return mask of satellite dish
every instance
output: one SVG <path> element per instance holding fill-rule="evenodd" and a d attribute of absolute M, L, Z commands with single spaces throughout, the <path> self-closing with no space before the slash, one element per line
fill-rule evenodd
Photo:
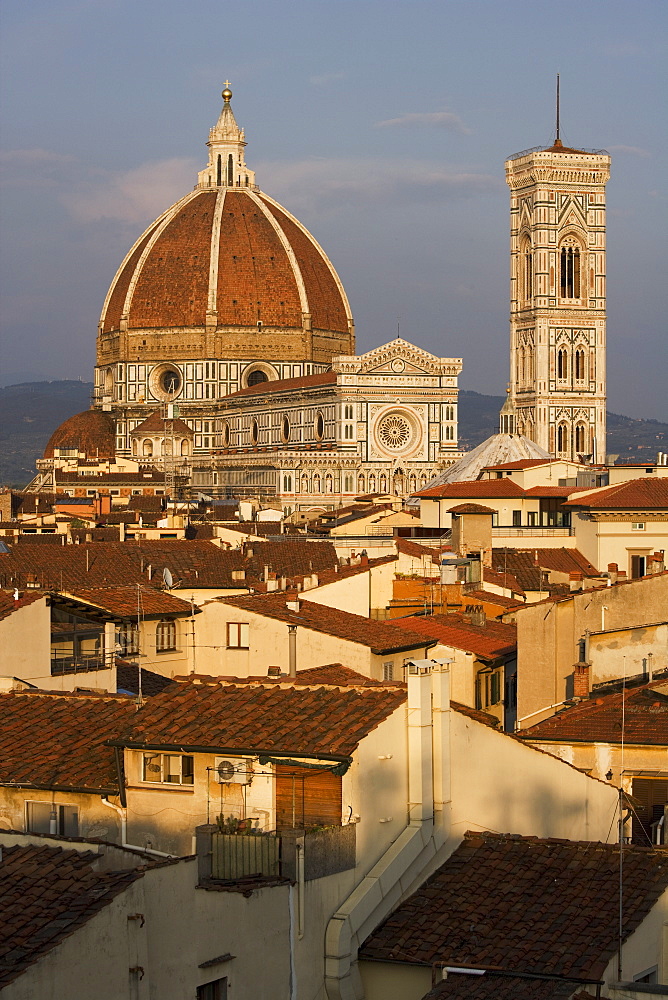
<path fill-rule="evenodd" d="M 171 589 L 173 586 L 173 578 L 171 572 L 166 566 L 163 570 L 163 583 L 167 589 Z"/>

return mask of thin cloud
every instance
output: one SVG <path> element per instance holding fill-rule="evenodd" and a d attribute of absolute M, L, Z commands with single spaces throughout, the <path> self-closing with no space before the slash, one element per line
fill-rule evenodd
<path fill-rule="evenodd" d="M 188 158 L 175 158 L 144 164 L 129 171 L 97 177 L 77 186 L 76 190 L 64 192 L 60 199 L 76 221 L 86 223 L 107 219 L 130 223 L 141 223 L 155 218 L 168 207 L 191 190 L 196 179 L 197 162 Z"/>
<path fill-rule="evenodd" d="M 70 155 L 58 153 L 40 148 L 33 148 L 31 149 L 17 149 L 0 152 L 0 162 L 10 165 L 25 166 L 38 165 L 36 166 L 51 165 L 60 165 L 73 162 L 75 158 Z"/>
<path fill-rule="evenodd" d="M 651 155 L 650 151 L 641 147 L 625 145 L 613 145 L 608 147 L 609 151 L 619 153 L 632 155 L 644 158 L 649 158 Z"/>
<path fill-rule="evenodd" d="M 375 123 L 374 128 L 400 128 L 429 127 L 434 126 L 449 129 L 464 134 L 471 134 L 471 131 L 456 113 L 445 111 L 438 112 L 420 112 L 408 113 L 398 117 Z"/>
<path fill-rule="evenodd" d="M 262 187 L 297 214 L 301 211 L 320 211 L 368 202 L 390 203 L 399 199 L 403 202 L 412 201 L 459 199 L 499 189 L 502 182 L 490 175 L 449 169 L 439 165 L 413 161 L 404 161 L 328 159 L 310 159 L 289 163 L 265 163 L 258 166 L 257 177 Z"/>

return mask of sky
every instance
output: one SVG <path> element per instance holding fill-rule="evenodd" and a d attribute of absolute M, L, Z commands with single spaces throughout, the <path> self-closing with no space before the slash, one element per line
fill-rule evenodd
<path fill-rule="evenodd" d="M 400 336 L 440 356 L 463 357 L 462 388 L 502 395 L 508 380 L 508 196 L 503 163 L 510 154 L 554 139 L 556 72 L 561 73 L 561 131 L 564 144 L 609 150 L 613 171 L 608 186 L 608 409 L 631 416 L 668 420 L 666 310 L 666 28 L 668 5 L 664 0 L 530 0 L 246 0 L 239 4 L 191 0 L 6 0 L 0 38 L 1 129 L 0 246 L 0 384 L 37 379 L 92 378 L 97 324 L 107 288 L 127 250 L 152 219 L 192 188 L 207 159 L 205 141 L 220 112 L 222 83 L 231 80 L 234 116 L 247 133 L 246 159 L 260 187 L 297 216 L 326 250 L 345 286 L 355 318 L 359 353 Z"/>

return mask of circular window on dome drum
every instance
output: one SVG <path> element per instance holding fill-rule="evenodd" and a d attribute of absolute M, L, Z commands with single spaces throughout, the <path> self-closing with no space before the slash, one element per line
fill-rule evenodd
<path fill-rule="evenodd" d="M 257 445 L 259 438 L 259 430 L 257 420 L 254 420 L 251 427 L 251 441 L 253 445 Z"/>
<path fill-rule="evenodd" d="M 268 376 L 264 371 L 257 369 L 252 371 L 247 378 L 247 384 L 249 387 L 269 381 Z"/>
<path fill-rule="evenodd" d="M 290 423 L 288 417 L 284 416 L 282 421 L 281 432 L 282 443 L 288 443 L 290 438 Z"/>
<path fill-rule="evenodd" d="M 323 439 L 325 431 L 325 424 L 324 417 L 321 411 L 318 411 L 315 422 L 315 434 L 316 440 L 320 441 Z"/>
<path fill-rule="evenodd" d="M 384 449 L 394 452 L 404 452 L 414 444 L 416 436 L 416 429 L 413 421 L 409 415 L 400 411 L 393 411 L 382 416 L 376 427 L 376 436 L 379 443 Z"/>
<path fill-rule="evenodd" d="M 169 401 L 175 398 L 180 392 L 182 388 L 182 375 L 176 366 L 169 364 L 157 366 L 152 372 L 149 381 L 150 388 L 153 396 L 164 401 Z"/>

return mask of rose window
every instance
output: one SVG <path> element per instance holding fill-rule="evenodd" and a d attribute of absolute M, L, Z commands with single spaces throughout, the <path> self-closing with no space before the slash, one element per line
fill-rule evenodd
<path fill-rule="evenodd" d="M 378 429 L 378 437 L 382 444 L 386 447 L 393 450 L 400 450 L 408 445 L 412 436 L 412 430 L 409 421 L 404 417 L 398 414 L 389 414 L 381 420 Z"/>

